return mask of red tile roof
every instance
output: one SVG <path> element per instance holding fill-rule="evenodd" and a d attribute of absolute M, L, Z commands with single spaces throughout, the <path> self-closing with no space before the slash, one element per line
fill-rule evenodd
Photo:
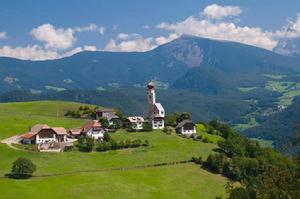
<path fill-rule="evenodd" d="M 81 132 L 85 134 L 92 128 L 102 128 L 102 127 L 101 123 L 97 120 L 93 120 L 89 121 L 82 127 Z"/>
<path fill-rule="evenodd" d="M 52 129 L 56 134 L 61 135 L 66 135 L 67 133 L 66 129 L 62 127 L 54 127 L 52 128 L 47 125 L 48 124 L 38 124 L 34 125 L 31 129 L 30 132 L 26 133 L 27 134 L 22 135 L 23 138 L 30 139 L 32 138 L 42 130 L 45 129 Z"/>

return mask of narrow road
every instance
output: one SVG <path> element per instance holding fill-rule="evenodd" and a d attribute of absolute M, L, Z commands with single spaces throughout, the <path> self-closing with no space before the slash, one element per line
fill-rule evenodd
<path fill-rule="evenodd" d="M 6 144 L 7 144 L 7 146 L 15 150 L 22 150 L 18 148 L 13 146 L 12 144 L 18 144 L 21 138 L 21 137 L 20 135 L 16 135 L 12 137 L 11 137 L 1 140 L 1 143 Z"/>

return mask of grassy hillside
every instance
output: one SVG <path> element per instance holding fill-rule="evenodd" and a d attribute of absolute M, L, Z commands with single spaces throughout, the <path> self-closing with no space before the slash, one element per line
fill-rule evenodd
<path fill-rule="evenodd" d="M 20 134 L 27 132 L 30 127 L 38 123 L 46 123 L 51 126 L 62 126 L 66 128 L 74 127 L 82 125 L 83 120 L 77 119 L 70 119 L 64 117 L 64 113 L 68 110 L 72 109 L 76 109 L 83 104 L 76 103 L 56 101 L 42 101 L 40 102 L 32 102 L 10 103 L 0 103 L 0 122 L 1 120 L 0 129 L 0 139 L 2 139 L 13 135 Z"/>
<path fill-rule="evenodd" d="M 198 142 L 175 135 L 168 135 L 160 131 L 137 133 L 120 132 L 110 134 L 116 139 L 148 139 L 150 147 L 111 151 L 102 153 L 98 152 L 87 153 L 75 151 L 60 153 L 39 153 L 12 149 L 4 144 L 0 144 L 1 159 L 0 164 L 0 177 L 10 171 L 12 162 L 19 157 L 26 157 L 32 160 L 37 166 L 36 175 L 45 175 L 47 176 L 24 180 L 0 179 L 1 198 L 40 198 L 39 191 L 47 191 L 43 198 L 171 198 L 213 198 L 218 195 L 225 195 L 224 186 L 227 180 L 222 176 L 210 173 L 200 168 L 195 164 L 191 163 L 153 168 L 146 168 L 134 170 L 110 170 L 111 168 L 124 167 L 131 167 L 142 165 L 173 161 L 187 160 L 194 156 L 201 155 L 204 159 L 216 148 L 216 144 Z M 81 125 L 85 121 L 66 118 L 62 115 L 66 109 L 77 107 L 81 104 L 73 103 L 44 101 L 42 102 L 14 103 L 0 104 L 0 139 L 19 133 L 25 132 L 29 126 L 38 123 L 48 123 L 49 125 L 62 126 L 69 128 Z"/>

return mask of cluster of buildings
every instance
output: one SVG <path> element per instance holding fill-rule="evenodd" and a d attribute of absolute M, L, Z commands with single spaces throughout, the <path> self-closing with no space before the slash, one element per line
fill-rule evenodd
<path fill-rule="evenodd" d="M 85 136 L 92 137 L 97 140 L 102 140 L 107 129 L 103 127 L 99 121 L 99 118 L 105 117 L 109 123 L 109 125 L 113 125 L 115 120 L 120 119 L 114 109 L 100 109 L 96 111 L 96 120 L 92 120 L 85 123 L 82 127 L 68 131 L 62 127 L 50 127 L 45 124 L 38 124 L 34 126 L 30 129 L 28 133 L 24 134 L 22 137 L 24 144 L 33 144 L 31 143 L 40 144 L 54 142 L 68 142 L 68 139 L 77 138 L 80 136 Z M 153 129 L 164 129 L 165 125 L 165 111 L 163 107 L 160 103 L 156 101 L 155 86 L 153 81 L 150 81 L 148 85 L 148 121 L 152 128 Z M 186 135 L 191 135 L 196 133 L 195 124 L 190 120 L 185 120 L 176 125 L 176 131 L 181 134 Z M 134 130 L 144 130 L 144 123 L 147 121 L 141 116 L 131 116 L 127 118 L 127 126 Z"/>

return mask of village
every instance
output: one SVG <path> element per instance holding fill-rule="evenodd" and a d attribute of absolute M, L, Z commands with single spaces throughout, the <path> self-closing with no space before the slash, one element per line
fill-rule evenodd
<path fill-rule="evenodd" d="M 148 131 L 155 130 L 174 131 L 178 134 L 187 137 L 192 137 L 196 135 L 196 130 L 195 123 L 191 120 L 190 116 L 183 118 L 179 121 L 176 121 L 176 124 L 172 126 L 167 126 L 165 120 L 166 113 L 162 104 L 156 101 L 155 84 L 152 80 L 147 84 L 148 92 L 148 114 L 147 119 L 141 116 L 129 116 L 121 119 L 116 110 L 111 108 L 106 108 L 96 109 L 94 112 L 95 118 L 87 121 L 83 126 L 73 129 L 66 129 L 63 127 L 52 127 L 45 124 L 36 124 L 29 129 L 29 132 L 17 137 L 16 141 L 20 144 L 27 145 L 36 145 L 39 152 L 60 152 L 72 148 L 74 144 L 73 143 L 77 141 L 80 143 L 93 142 L 97 141 L 103 143 L 108 140 L 107 136 L 107 132 L 112 132 L 119 128 L 123 128 L 130 132 L 135 131 Z M 142 141 L 136 141 L 137 144 Z"/>

